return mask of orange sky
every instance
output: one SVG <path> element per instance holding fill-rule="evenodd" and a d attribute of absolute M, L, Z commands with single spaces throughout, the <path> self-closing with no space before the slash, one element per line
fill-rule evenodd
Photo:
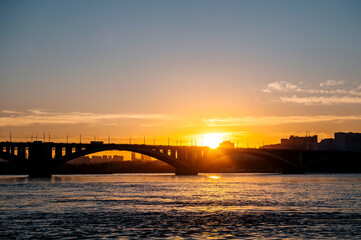
<path fill-rule="evenodd" d="M 237 141 L 240 147 L 256 147 L 266 144 L 277 143 L 280 139 L 293 135 L 317 134 L 320 139 L 333 136 L 336 131 L 361 132 L 361 61 L 360 2 L 331 1 L 326 5 L 321 2 L 295 1 L 274 2 L 270 1 L 182 1 L 174 3 L 140 1 L 137 5 L 131 1 L 122 1 L 105 4 L 96 1 L 86 5 L 81 2 L 66 1 L 32 2 L 4 1 L 0 3 L 1 42 L 0 51 L 0 141 L 9 141 L 11 132 L 13 141 L 28 141 L 50 135 L 53 142 L 80 142 L 80 134 L 84 143 L 95 139 L 120 143 L 128 143 L 130 137 L 133 143 L 143 143 L 144 136 L 147 144 L 160 144 L 177 143 L 190 144 L 193 140 L 200 144 L 205 134 L 219 133 L 223 140 Z"/>

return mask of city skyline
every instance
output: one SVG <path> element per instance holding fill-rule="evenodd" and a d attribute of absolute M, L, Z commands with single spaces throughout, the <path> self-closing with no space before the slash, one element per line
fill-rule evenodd
<path fill-rule="evenodd" d="M 79 142 L 81 134 L 84 142 L 97 138 L 107 143 L 109 135 L 112 142 L 126 143 L 130 137 L 134 142 L 143 143 L 144 137 L 148 144 L 167 144 L 170 137 L 173 144 L 177 141 L 195 141 L 204 142 L 213 137 L 238 143 L 242 147 L 276 143 L 279 139 L 293 135 L 303 136 L 308 132 L 322 139 L 332 137 L 334 132 L 361 132 L 361 66 L 361 35 L 359 28 L 361 21 L 359 1 L 239 1 L 184 1 L 172 3 L 164 1 L 148 2 L 109 1 L 105 4 L 98 1 L 63 1 L 59 2 L 37 1 L 2 1 L 0 5 L 0 42 L 0 141 L 8 141 L 11 133 L 13 140 L 29 141 L 32 136 L 42 140 L 44 134 L 55 142 Z"/>

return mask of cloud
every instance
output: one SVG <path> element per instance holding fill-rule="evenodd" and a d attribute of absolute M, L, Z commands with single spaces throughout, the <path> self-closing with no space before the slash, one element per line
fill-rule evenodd
<path fill-rule="evenodd" d="M 337 81 L 335 80 L 328 80 L 320 84 L 321 87 L 328 86 L 332 86 L 343 85 L 344 83 L 344 81 L 342 80 Z"/>
<path fill-rule="evenodd" d="M 361 92 L 353 90 L 333 89 L 335 90 L 316 89 L 301 89 L 297 92 L 300 92 L 312 94 L 332 95 L 348 95 L 361 96 Z"/>
<path fill-rule="evenodd" d="M 8 110 L 3 110 L 0 112 L 7 114 L 22 114 L 24 113 L 16 111 Z"/>
<path fill-rule="evenodd" d="M 266 89 L 262 90 L 265 92 L 280 91 L 296 90 L 297 88 L 297 86 L 291 83 L 284 81 L 276 81 L 278 82 L 273 82 L 268 84 L 266 88 Z"/>
<path fill-rule="evenodd" d="M 73 112 L 65 113 L 49 112 L 31 109 L 26 112 L 21 113 L 17 111 L 18 115 L 12 115 L 0 117 L 0 127 L 9 126 L 26 126 L 36 124 L 48 124 L 52 125 L 65 124 L 97 124 L 101 123 L 106 124 L 119 124 L 120 121 L 128 119 L 149 121 L 154 120 L 170 120 L 172 116 L 161 114 L 101 114 L 91 113 Z M 4 110 L 1 112 L 9 114 L 13 112 L 8 110 Z"/>
<path fill-rule="evenodd" d="M 334 104 L 361 104 L 361 86 L 355 86 L 355 83 L 353 83 L 348 86 L 344 85 L 346 83 L 342 80 L 337 81 L 335 80 L 329 80 L 322 83 L 315 87 L 301 85 L 299 86 L 283 81 L 269 83 L 266 88 L 262 90 L 263 92 L 279 94 L 284 95 L 277 98 L 281 102 L 288 102 L 293 103 L 310 105 L 321 104 L 327 105 Z"/>
<path fill-rule="evenodd" d="M 34 114 L 49 114 L 45 111 L 40 109 L 28 109 L 27 111 Z"/>
<path fill-rule="evenodd" d="M 211 119 L 203 119 L 203 120 L 207 126 L 216 127 L 239 126 L 258 126 L 275 125 L 301 123 L 306 123 L 329 122 L 341 122 L 353 120 L 361 120 L 361 115 L 351 116 L 346 116 L 324 115 L 318 116 L 274 116 L 254 117 L 250 116 L 238 118 L 231 117 L 229 118 L 219 119 L 215 118 Z"/>
<path fill-rule="evenodd" d="M 290 97 L 280 97 L 279 99 L 281 102 L 285 102 L 302 104 L 309 105 L 322 104 L 326 105 L 337 104 L 361 104 L 361 97 L 351 97 L 345 96 L 337 97 L 339 96 L 325 97 L 314 97 L 316 96 L 310 97 L 304 97 L 292 96 Z"/>

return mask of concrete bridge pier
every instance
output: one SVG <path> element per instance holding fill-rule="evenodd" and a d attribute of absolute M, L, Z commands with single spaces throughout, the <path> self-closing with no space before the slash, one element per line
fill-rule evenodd
<path fill-rule="evenodd" d="M 48 167 L 40 166 L 32 166 L 29 170 L 29 178 L 51 178 L 53 173 L 53 172 L 52 168 Z"/>
<path fill-rule="evenodd" d="M 299 168 L 301 169 L 288 168 L 290 169 L 282 169 L 282 172 L 280 173 L 285 174 L 303 174 L 305 173 L 303 169 Z"/>
<path fill-rule="evenodd" d="M 187 163 L 187 166 L 189 167 L 183 166 L 182 165 L 177 167 L 176 166 L 175 175 L 198 175 L 198 170 L 194 163 L 194 152 L 192 151 L 186 150 L 182 149 L 184 150 L 178 150 L 177 152 L 178 160 L 181 162 Z"/>
<path fill-rule="evenodd" d="M 303 156 L 302 152 L 296 152 L 289 156 L 288 155 L 288 159 L 296 165 L 296 167 L 289 167 L 282 170 L 282 174 L 305 174 L 303 165 L 304 155 Z"/>
<path fill-rule="evenodd" d="M 176 168 L 175 173 L 175 175 L 198 175 L 198 171 L 190 169 L 191 168 Z"/>
<path fill-rule="evenodd" d="M 52 157 L 51 147 L 40 143 L 33 143 L 30 147 L 29 155 L 28 170 L 29 174 L 29 178 L 51 178 L 53 171 L 53 167 L 51 163 Z"/>

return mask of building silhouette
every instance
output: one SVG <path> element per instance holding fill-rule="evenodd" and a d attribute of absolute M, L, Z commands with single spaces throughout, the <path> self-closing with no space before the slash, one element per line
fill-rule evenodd
<path fill-rule="evenodd" d="M 312 136 L 308 136 L 302 137 L 292 135 L 287 139 L 281 139 L 281 144 L 264 145 L 263 148 L 268 149 L 286 149 L 305 150 L 317 150 L 318 144 L 317 135 Z"/>
<path fill-rule="evenodd" d="M 351 132 L 347 133 L 341 132 L 337 132 L 333 135 L 335 136 L 334 144 L 336 149 L 342 151 L 348 151 L 357 152 L 361 152 L 361 133 L 353 133 Z"/>
<path fill-rule="evenodd" d="M 284 149 L 288 149 L 307 150 L 317 150 L 317 143 L 318 143 L 317 139 L 317 135 L 312 136 L 308 136 L 302 137 L 290 135 L 289 139 L 281 139 L 281 148 Z"/>
<path fill-rule="evenodd" d="M 141 154 L 141 161 L 151 161 L 152 159 L 152 158 L 146 155 Z"/>
<path fill-rule="evenodd" d="M 318 150 L 336 150 L 335 143 L 335 139 L 331 138 L 327 138 L 322 140 L 321 140 L 319 144 L 318 142 Z"/>
<path fill-rule="evenodd" d="M 322 139 L 318 144 L 317 139 L 317 135 L 311 136 L 300 137 L 291 135 L 288 139 L 281 139 L 281 143 L 277 144 L 265 145 L 261 148 L 270 149 L 284 149 L 307 150 L 327 150 L 342 151 L 361 152 L 361 133 L 356 133 L 348 132 L 350 133 L 340 132 L 334 133 L 334 138 L 330 138 Z"/>
<path fill-rule="evenodd" d="M 120 162 L 124 161 L 124 156 L 115 155 L 113 156 L 104 155 L 102 156 L 90 156 L 92 157 L 87 156 L 83 156 L 73 160 L 68 163 L 71 164 L 80 165 L 83 164 L 96 164 L 105 163 L 116 162 Z"/>
<path fill-rule="evenodd" d="M 131 161 L 137 161 L 140 160 L 136 157 L 136 153 L 135 152 L 131 152 Z"/>
<path fill-rule="evenodd" d="M 234 148 L 234 143 L 233 143 L 230 141 L 223 141 L 223 142 L 219 144 L 219 148 L 225 148 L 229 149 L 230 148 Z"/>

